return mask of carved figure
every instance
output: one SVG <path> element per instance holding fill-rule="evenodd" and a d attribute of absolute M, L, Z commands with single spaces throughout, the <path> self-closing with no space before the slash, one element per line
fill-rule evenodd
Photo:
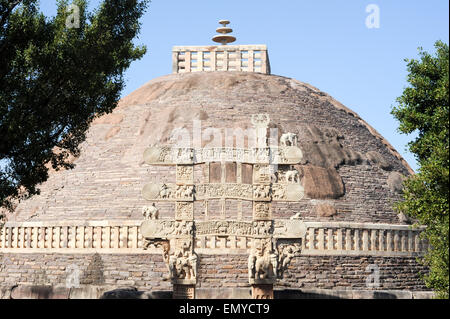
<path fill-rule="evenodd" d="M 273 198 L 276 199 L 283 199 L 285 195 L 285 191 L 284 188 L 280 187 L 274 187 L 273 192 Z"/>
<path fill-rule="evenodd" d="M 281 136 L 280 142 L 281 146 L 297 146 L 298 142 L 298 138 L 297 134 L 291 133 L 286 133 Z"/>
<path fill-rule="evenodd" d="M 254 197 L 257 198 L 268 198 L 270 195 L 270 186 L 268 185 L 258 185 L 254 187 Z"/>
<path fill-rule="evenodd" d="M 248 264 L 248 273 L 250 281 L 259 280 L 273 280 L 276 278 L 278 265 L 278 255 L 272 251 L 270 239 L 256 242 L 251 254 L 249 255 Z"/>
<path fill-rule="evenodd" d="M 286 269 L 287 269 L 291 261 L 296 255 L 300 250 L 300 247 L 295 245 L 281 245 L 279 246 L 278 247 L 278 274 L 281 278 Z"/>
<path fill-rule="evenodd" d="M 143 217 L 144 215 L 145 220 L 155 220 L 159 218 L 159 210 L 155 207 L 155 203 L 154 202 L 151 206 L 147 206 L 143 207 L 142 211 Z"/>
<path fill-rule="evenodd" d="M 159 194 L 162 199 L 166 199 L 170 198 L 171 194 L 171 192 L 169 188 L 168 188 L 166 184 L 163 184 L 162 186 Z"/>
<path fill-rule="evenodd" d="M 299 181 L 299 172 L 296 170 L 291 170 L 286 172 L 286 182 L 298 183 Z"/>
<path fill-rule="evenodd" d="M 180 248 L 172 255 L 168 259 L 169 274 L 171 279 L 195 279 L 197 276 L 197 263 L 198 257 L 195 253 L 191 251 L 191 244 L 188 242 L 184 242 Z"/>

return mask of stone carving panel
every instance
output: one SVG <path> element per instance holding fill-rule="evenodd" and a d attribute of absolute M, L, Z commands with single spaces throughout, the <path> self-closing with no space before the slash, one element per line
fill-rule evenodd
<path fill-rule="evenodd" d="M 194 203 L 192 202 L 176 202 L 176 206 L 175 217 L 176 220 L 193 220 L 194 216 Z"/>
<path fill-rule="evenodd" d="M 253 198 L 254 200 L 263 201 L 270 201 L 271 199 L 271 186 L 269 185 L 253 185 Z"/>
<path fill-rule="evenodd" d="M 160 147 L 153 146 L 145 150 L 144 155 L 144 161 L 148 164 L 164 165 L 185 164 L 194 164 L 194 150 L 190 148 L 176 148 L 168 146 L 164 146 Z"/>
<path fill-rule="evenodd" d="M 298 201 L 304 198 L 304 189 L 302 185 L 300 184 L 285 184 L 287 185 L 279 184 L 273 184 L 272 187 L 272 199 L 275 201 Z"/>
<path fill-rule="evenodd" d="M 177 184 L 187 184 L 192 185 L 194 180 L 193 175 L 193 171 L 194 169 L 192 165 L 177 165 L 176 170 L 176 178 Z"/>
<path fill-rule="evenodd" d="M 303 238 L 306 234 L 307 228 L 305 224 L 302 220 L 294 219 L 279 219 L 274 222 L 274 231 L 273 235 L 277 238 L 287 238 L 285 239 L 294 238 Z"/>
<path fill-rule="evenodd" d="M 204 222 L 196 222 L 196 228 L 195 232 L 196 236 L 211 235 L 218 235 L 241 236 L 252 236 L 253 232 L 253 222 L 223 221 L 206 221 Z"/>
<path fill-rule="evenodd" d="M 163 220 L 145 220 L 141 225 L 140 229 L 141 233 L 144 238 L 155 239 L 167 239 L 176 238 L 182 236 L 188 237 L 193 235 L 194 227 L 194 221 L 185 221 Z"/>
<path fill-rule="evenodd" d="M 253 221 L 253 235 L 256 237 L 265 237 L 272 236 L 274 229 L 272 220 L 268 221 Z"/>
<path fill-rule="evenodd" d="M 256 220 L 268 220 L 272 219 L 272 216 L 270 204 L 266 202 L 254 202 L 253 207 L 253 219 Z"/>
<path fill-rule="evenodd" d="M 176 201 L 194 201 L 194 186 L 190 185 L 161 184 L 148 184 L 144 186 L 142 193 L 143 197 L 148 200 L 161 201 L 165 201 L 169 200 Z"/>
<path fill-rule="evenodd" d="M 277 274 L 278 278 L 282 278 L 285 270 L 287 269 L 293 258 L 299 256 L 301 250 L 301 246 L 300 242 L 278 242 L 277 245 L 278 262 L 277 265 Z"/>
<path fill-rule="evenodd" d="M 230 198 L 252 200 L 253 198 L 253 186 L 248 184 L 203 184 L 201 185 L 197 185 L 196 190 L 196 199 L 199 200 L 213 199 Z"/>
<path fill-rule="evenodd" d="M 253 179 L 253 183 L 256 184 L 270 184 L 271 182 L 271 176 L 270 167 L 267 165 L 261 165 L 257 164 L 255 165 L 254 166 Z"/>
<path fill-rule="evenodd" d="M 300 148 L 296 146 L 277 147 L 241 148 L 223 147 L 211 148 L 201 148 L 197 149 L 189 148 L 179 148 L 167 146 L 158 147 L 154 146 L 147 149 L 144 154 L 144 160 L 147 164 L 156 165 L 189 165 L 213 162 L 231 162 L 255 164 L 300 164 L 303 160 L 303 154 Z"/>

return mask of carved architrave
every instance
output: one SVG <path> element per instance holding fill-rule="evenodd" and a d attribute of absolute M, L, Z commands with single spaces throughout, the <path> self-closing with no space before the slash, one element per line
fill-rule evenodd
<path fill-rule="evenodd" d="M 304 238 L 307 232 L 307 228 L 305 224 L 302 220 L 294 219 L 280 219 L 274 221 L 274 229 L 273 236 L 276 238 L 292 239 L 297 238 Z"/>
<path fill-rule="evenodd" d="M 175 217 L 176 220 L 193 220 L 194 218 L 194 203 L 192 202 L 176 202 L 176 206 Z"/>
<path fill-rule="evenodd" d="M 275 182 L 279 184 L 299 184 L 301 181 L 301 177 L 302 177 L 300 173 L 297 169 L 293 168 L 290 168 L 289 165 L 280 165 L 278 168 L 277 172 L 275 172 Z"/>
<path fill-rule="evenodd" d="M 171 220 L 145 220 L 141 225 L 140 230 L 143 237 L 150 240 L 153 239 L 167 239 L 173 237 L 175 234 L 175 221 Z"/>
<path fill-rule="evenodd" d="M 272 218 L 271 205 L 267 202 L 254 202 L 253 205 L 253 220 L 271 220 Z"/>
<path fill-rule="evenodd" d="M 193 171 L 194 169 L 192 165 L 177 165 L 176 168 L 176 178 L 177 184 L 183 184 L 192 185 L 194 180 Z"/>
<path fill-rule="evenodd" d="M 300 184 L 286 184 L 286 185 L 276 183 L 278 184 L 272 184 L 272 200 L 277 201 L 298 201 L 304 198 L 305 194 L 303 186 Z"/>
<path fill-rule="evenodd" d="M 213 162 L 233 162 L 255 164 L 262 164 L 266 165 L 271 164 L 299 164 L 303 159 L 303 154 L 300 148 L 296 146 L 279 147 L 273 147 L 241 148 L 231 148 L 227 147 L 209 148 L 194 149 L 190 148 L 177 148 L 168 146 L 156 147 L 147 148 L 144 154 L 144 160 L 146 164 L 157 165 L 189 165 Z"/>
<path fill-rule="evenodd" d="M 196 186 L 196 199 L 198 200 L 219 199 L 228 198 L 249 200 L 253 200 L 253 186 L 248 184 L 203 184 Z"/>
<path fill-rule="evenodd" d="M 194 222 L 185 220 L 184 221 L 164 220 L 145 220 L 141 225 L 140 230 L 143 237 L 150 240 L 168 239 L 177 238 L 181 236 L 188 237 L 193 236 L 194 226 Z"/>
<path fill-rule="evenodd" d="M 253 235 L 255 238 L 262 237 L 271 237 L 274 231 L 273 223 L 272 219 L 267 221 L 253 221 Z"/>
<path fill-rule="evenodd" d="M 152 201 L 194 201 L 194 185 L 186 185 L 164 184 L 148 184 L 143 187 L 142 194 L 145 199 Z"/>
<path fill-rule="evenodd" d="M 273 284 L 256 284 L 252 285 L 252 299 L 259 299 L 263 300 L 268 299 L 274 299 Z"/>
<path fill-rule="evenodd" d="M 259 184 L 261 185 L 253 185 L 253 200 L 262 201 L 269 201 L 272 199 L 271 196 L 271 186 L 269 185 Z"/>
<path fill-rule="evenodd" d="M 219 221 L 204 221 L 196 222 L 196 228 L 195 232 L 196 236 L 218 235 L 241 236 L 247 236 L 249 237 L 253 235 L 253 222 L 225 221 L 227 220 L 221 220 Z"/>
<path fill-rule="evenodd" d="M 165 165 L 188 164 L 194 164 L 194 149 L 190 148 L 179 148 L 168 146 L 164 146 L 160 147 L 152 146 L 154 147 L 147 148 L 144 153 L 144 160 L 147 164 L 160 165 Z"/>

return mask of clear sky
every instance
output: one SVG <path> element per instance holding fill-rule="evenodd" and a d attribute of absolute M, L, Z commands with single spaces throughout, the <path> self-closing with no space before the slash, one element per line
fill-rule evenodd
<path fill-rule="evenodd" d="M 203 45 L 214 44 L 211 40 L 220 19 L 230 19 L 238 44 L 267 44 L 273 74 L 291 77 L 310 84 L 329 94 L 357 113 L 385 137 L 404 157 L 415 171 L 417 166 L 414 156 L 406 151 L 406 144 L 413 138 L 397 133 L 398 124 L 389 112 L 407 84 L 405 58 L 417 58 L 419 45 L 428 51 L 434 51 L 434 42 L 440 39 L 448 44 L 449 32 L 449 2 L 445 0 L 301 0 L 229 0 L 225 1 L 213 0 L 153 0 L 143 20 L 142 32 L 136 43 L 148 45 L 148 52 L 143 59 L 134 63 L 126 73 L 127 85 L 122 96 L 127 95 L 151 79 L 171 73 L 171 48 L 175 45 Z M 373 3 L 379 7 L 379 28 L 367 28 L 366 19 L 371 13 L 366 13 L 366 7 Z M 48 15 L 55 15 L 55 1 L 41 0 L 41 9 Z M 100 0 L 91 0 L 91 7 L 97 6 Z"/>

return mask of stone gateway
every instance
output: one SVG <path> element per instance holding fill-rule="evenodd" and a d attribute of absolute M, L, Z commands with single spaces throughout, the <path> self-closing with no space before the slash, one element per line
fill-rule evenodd
<path fill-rule="evenodd" d="M 267 48 L 263 45 L 226 45 L 234 41 L 225 20 L 224 28 L 217 39 L 222 45 L 177 47 L 173 51 L 173 74 L 153 80 L 121 100 L 114 112 L 97 119 L 91 125 L 80 156 L 74 160 L 74 170 L 52 171 L 48 180 L 41 187 L 41 194 L 20 203 L 0 231 L 0 298 L 94 298 L 130 295 L 140 298 L 316 298 L 325 297 L 354 298 L 374 298 L 378 296 L 397 298 L 418 298 L 431 297 L 419 274 L 428 271 L 416 261 L 428 247 L 420 238 L 421 228 L 411 228 L 411 221 L 397 217 L 392 204 L 401 197 L 401 180 L 414 172 L 397 151 L 378 133 L 355 113 L 326 94 L 305 83 L 271 74 Z M 209 309 L 194 309 L 187 303 L 184 312 L 208 313 Z"/>

